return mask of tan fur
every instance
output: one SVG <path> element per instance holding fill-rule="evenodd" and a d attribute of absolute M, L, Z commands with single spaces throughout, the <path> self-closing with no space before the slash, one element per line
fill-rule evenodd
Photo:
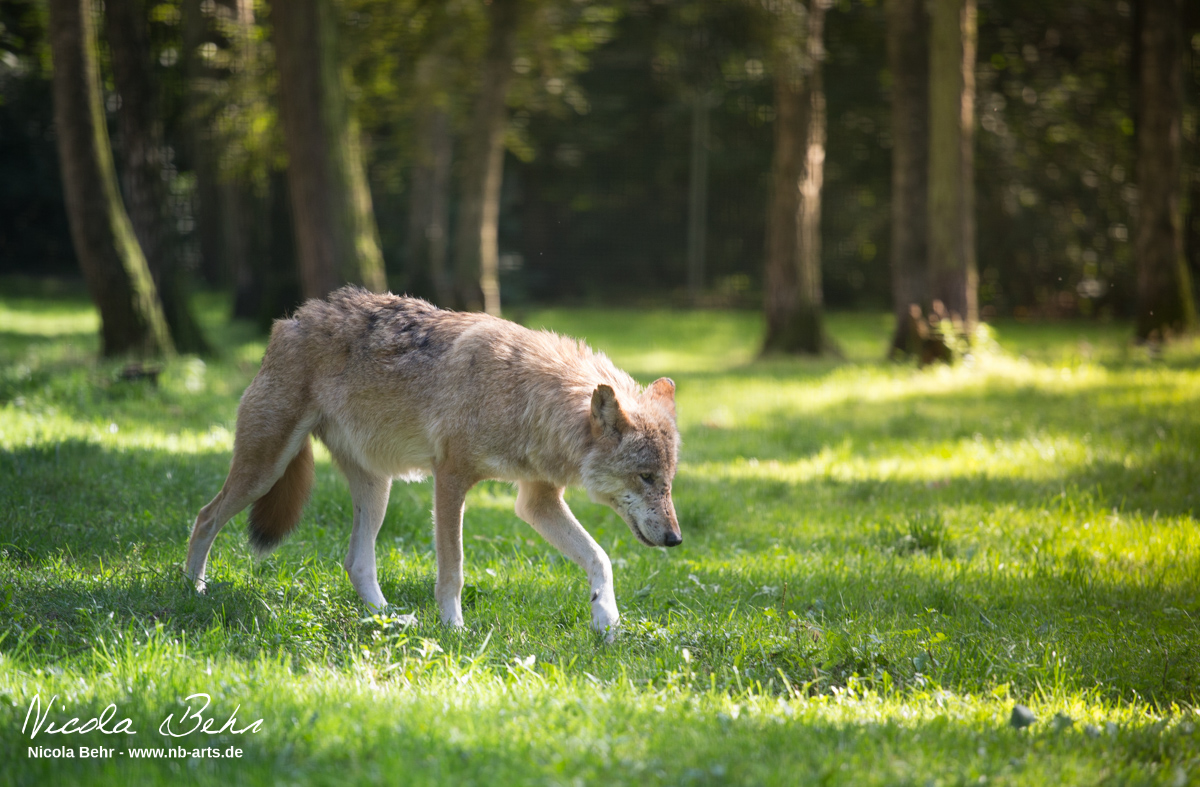
<path fill-rule="evenodd" d="M 311 493 L 314 475 L 314 462 L 311 440 L 305 439 L 298 454 L 291 460 L 281 477 L 266 494 L 251 505 L 248 524 L 250 540 L 256 554 L 262 556 L 274 548 L 298 524 L 301 512 Z"/>
<path fill-rule="evenodd" d="M 227 519 L 254 502 L 250 527 L 256 544 L 269 548 L 292 528 L 308 492 L 303 479 L 311 476 L 310 432 L 321 438 L 348 479 L 355 506 L 346 572 L 365 603 L 379 609 L 386 604 L 377 582 L 373 545 L 384 515 L 392 479 L 416 480 L 433 473 L 438 574 L 435 592 L 444 622 L 461 626 L 463 501 L 470 487 L 484 478 L 518 483 L 517 513 L 587 572 L 592 586 L 592 626 L 611 631 L 618 620 L 609 558 L 580 525 L 561 498 L 566 485 L 583 485 L 593 500 L 612 506 L 626 521 L 639 541 L 652 546 L 675 545 L 682 541 L 670 494 L 678 453 L 673 383 L 663 377 L 643 391 L 633 379 L 581 342 L 544 331 L 533 331 L 488 315 L 443 311 L 417 299 L 372 294 L 352 286 L 303 305 L 292 319 L 277 321 L 260 371 L 240 401 L 231 471 L 220 493 L 198 514 L 189 546 L 187 572 L 202 589 L 208 550 Z"/>

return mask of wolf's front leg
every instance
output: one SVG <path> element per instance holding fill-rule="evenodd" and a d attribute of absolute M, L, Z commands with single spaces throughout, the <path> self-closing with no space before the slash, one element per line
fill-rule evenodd
<path fill-rule="evenodd" d="M 435 587 L 435 597 L 439 607 L 442 624 L 458 627 L 464 624 L 461 606 L 461 592 L 463 585 L 463 562 L 462 525 L 465 497 L 473 482 L 468 480 L 446 468 L 435 468 L 434 494 L 435 545 L 437 564 L 437 577 Z"/>
<path fill-rule="evenodd" d="M 592 626 L 597 632 L 607 634 L 610 639 L 615 635 L 619 621 L 619 614 L 615 599 L 611 563 L 606 553 L 575 518 L 563 498 L 563 489 L 543 482 L 520 482 L 516 507 L 517 514 L 562 553 L 585 570 L 589 578 Z"/>

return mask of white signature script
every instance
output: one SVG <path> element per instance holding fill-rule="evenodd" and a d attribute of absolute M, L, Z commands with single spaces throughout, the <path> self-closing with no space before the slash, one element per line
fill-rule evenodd
<path fill-rule="evenodd" d="M 111 703 L 97 716 L 84 720 L 77 717 L 58 723 L 49 719 L 50 713 L 58 699 L 58 694 L 54 695 L 43 709 L 39 692 L 32 698 L 22 729 L 22 734 L 28 732 L 31 740 L 43 732 L 48 735 L 86 733 L 95 731 L 107 734 L 136 734 L 132 719 L 126 718 L 116 719 L 118 711 L 116 705 Z M 240 728 L 236 715 L 240 708 L 240 703 L 222 726 L 214 729 L 215 719 L 204 715 L 211 703 L 211 697 L 205 693 L 195 693 L 183 699 L 188 704 L 185 712 L 176 721 L 174 712 L 167 716 L 159 726 L 159 733 L 164 736 L 179 738 L 198 732 L 214 735 L 226 733 L 237 734 L 260 731 L 264 720 L 260 719 Z M 191 703 L 194 699 L 203 701 L 198 709 L 193 711 Z"/>

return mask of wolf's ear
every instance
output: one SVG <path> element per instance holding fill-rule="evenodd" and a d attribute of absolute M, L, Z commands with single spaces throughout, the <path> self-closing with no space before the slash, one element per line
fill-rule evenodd
<path fill-rule="evenodd" d="M 665 409 L 673 419 L 676 417 L 675 402 L 674 396 L 675 392 L 675 384 L 670 378 L 662 377 L 650 384 L 646 390 L 645 397 L 648 401 L 654 402 Z"/>
<path fill-rule="evenodd" d="M 591 429 L 593 436 L 598 439 L 607 436 L 618 436 L 628 429 L 629 423 L 617 400 L 613 388 L 606 384 L 599 384 L 593 393 L 591 400 Z"/>

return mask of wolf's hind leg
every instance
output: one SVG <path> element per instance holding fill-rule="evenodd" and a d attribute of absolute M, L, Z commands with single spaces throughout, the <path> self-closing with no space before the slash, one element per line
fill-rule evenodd
<path fill-rule="evenodd" d="M 213 542 L 225 524 L 270 489 L 276 479 L 255 483 L 232 471 L 216 497 L 201 509 L 194 523 L 189 542 L 186 564 L 186 576 L 195 583 L 198 590 L 203 591 L 205 587 L 205 576 L 207 559 Z"/>
<path fill-rule="evenodd" d="M 307 496 L 312 470 L 312 451 L 308 425 L 292 423 L 286 430 L 274 432 L 253 432 L 243 425 L 244 408 L 239 410 L 239 427 L 229 474 L 220 491 L 199 513 L 192 528 L 185 568 L 186 576 L 195 583 L 197 589 L 203 591 L 207 559 L 213 542 L 225 524 L 237 514 L 269 493 L 286 472 L 309 476 L 304 482 L 289 485 L 289 494 Z M 246 419 L 247 425 L 254 419 Z"/>
<path fill-rule="evenodd" d="M 437 577 L 435 585 L 435 597 L 438 604 L 442 623 L 451 626 L 462 626 L 461 592 L 463 585 L 462 521 L 466 494 L 473 483 L 445 469 L 435 467 L 435 498 L 434 502 L 435 542 L 437 565 Z"/>
<path fill-rule="evenodd" d="M 353 525 L 348 553 L 344 565 L 350 580 L 360 597 L 373 611 L 381 612 L 387 604 L 378 583 L 375 549 L 376 539 L 385 515 L 392 482 L 390 478 L 373 474 L 363 469 L 353 462 L 339 462 L 348 480 L 354 506 Z"/>
<path fill-rule="evenodd" d="M 518 516 L 529 524 L 553 546 L 587 572 L 591 591 L 592 628 L 596 631 L 611 636 L 615 633 L 619 618 L 614 592 L 611 562 L 606 553 L 575 518 L 565 502 L 562 489 L 546 483 L 523 481 L 518 484 L 518 495 L 515 509 Z"/>

